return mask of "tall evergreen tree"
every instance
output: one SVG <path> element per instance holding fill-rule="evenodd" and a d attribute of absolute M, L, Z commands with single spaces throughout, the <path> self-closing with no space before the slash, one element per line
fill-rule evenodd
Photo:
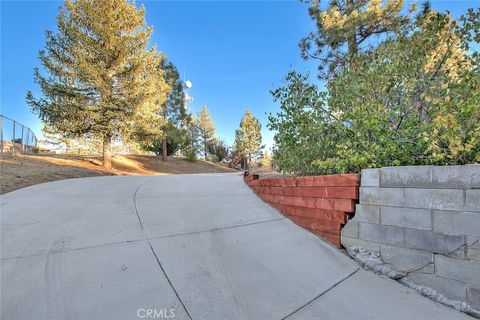
<path fill-rule="evenodd" d="M 338 67 L 343 65 L 359 52 L 372 46 L 372 38 L 394 31 L 403 26 L 409 21 L 409 14 L 405 15 L 401 12 L 404 5 L 404 0 L 331 0 L 323 10 L 319 0 L 302 0 L 309 5 L 308 12 L 310 16 L 315 22 L 317 30 L 309 34 L 300 42 L 301 54 L 304 59 L 319 59 L 319 70 L 321 76 L 328 76 Z M 411 5 L 410 12 L 415 11 L 415 6 Z"/>
<path fill-rule="evenodd" d="M 241 120 L 240 124 L 240 128 L 235 132 L 235 148 L 237 153 L 248 158 L 249 165 L 251 162 L 252 158 L 256 156 L 260 151 L 262 147 L 261 125 L 258 119 L 252 114 L 251 110 L 247 109 L 245 114 Z"/>
<path fill-rule="evenodd" d="M 206 104 L 201 111 L 199 111 L 197 119 L 197 125 L 202 143 L 202 148 L 204 152 L 204 157 L 207 161 L 208 149 L 208 145 L 210 141 L 214 138 L 215 132 L 215 125 L 206 106 Z"/>
<path fill-rule="evenodd" d="M 186 130 L 183 128 L 188 117 L 185 101 L 184 83 L 180 78 L 179 73 L 174 64 L 164 57 L 161 61 L 160 67 L 164 72 L 165 79 L 170 88 L 166 101 L 162 106 L 163 117 L 166 122 L 162 130 L 162 138 L 161 142 L 162 160 L 167 161 L 167 156 L 183 145 L 185 140 Z"/>
<path fill-rule="evenodd" d="M 65 147 L 65 152 L 69 154 L 72 144 L 72 139 L 67 135 L 63 135 L 60 133 L 56 131 L 51 127 L 46 124 L 45 124 L 43 129 L 41 130 L 44 137 L 43 142 L 51 146 L 56 146 Z"/>
<path fill-rule="evenodd" d="M 199 134 L 198 123 L 197 119 L 194 114 L 189 114 L 185 122 L 185 127 L 187 135 L 186 144 L 182 149 L 182 153 L 186 156 L 187 160 L 191 162 L 195 161 L 197 159 L 197 155 L 200 148 L 199 143 Z"/>
<path fill-rule="evenodd" d="M 87 134 L 101 139 L 103 146 L 103 166 L 107 169 L 111 169 L 111 144 L 113 139 L 149 139 L 161 129 L 162 118 L 158 111 L 165 99 L 167 88 L 163 75 L 163 71 L 159 66 L 161 56 L 154 48 L 148 49 L 152 28 L 146 25 L 144 7 L 136 8 L 135 3 L 124 0 L 66 0 L 57 18 L 58 32 L 46 31 L 46 49 L 41 51 L 39 57 L 42 65 L 48 75 L 44 75 L 36 68 L 34 72 L 35 80 L 39 83 L 43 93 L 42 98 L 35 98 L 31 92 L 27 92 L 27 101 L 40 118 L 55 130 L 67 135 L 76 136 Z"/>

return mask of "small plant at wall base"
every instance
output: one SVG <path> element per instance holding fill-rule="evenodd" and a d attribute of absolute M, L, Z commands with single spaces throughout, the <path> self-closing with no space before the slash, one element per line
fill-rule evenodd
<path fill-rule="evenodd" d="M 450 15 L 431 11 L 426 6 L 415 20 L 388 37 L 374 49 L 356 54 L 347 64 L 338 68 L 327 84 L 327 92 L 321 93 L 315 84 L 309 83 L 309 76 L 291 72 L 286 76 L 286 85 L 273 91 L 274 100 L 280 102 L 281 113 L 269 116 L 269 128 L 275 131 L 275 148 L 274 157 L 280 170 L 300 174 L 323 174 L 357 172 L 364 168 L 388 166 L 436 164 L 440 165 L 473 163 L 480 161 L 480 59 L 472 44 L 478 44 L 480 39 L 480 9 L 470 10 L 456 21 Z"/>

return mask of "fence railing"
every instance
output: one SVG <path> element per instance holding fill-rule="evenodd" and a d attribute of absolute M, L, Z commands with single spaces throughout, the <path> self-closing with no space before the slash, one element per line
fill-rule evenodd
<path fill-rule="evenodd" d="M 37 138 L 33 131 L 28 127 L 23 125 L 15 120 L 2 115 L 0 115 L 0 128 L 1 156 L 7 155 L 24 154 L 33 153 L 33 148 L 37 146 Z"/>

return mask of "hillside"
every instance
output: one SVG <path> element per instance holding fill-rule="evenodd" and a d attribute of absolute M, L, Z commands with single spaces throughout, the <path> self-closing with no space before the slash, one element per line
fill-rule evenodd
<path fill-rule="evenodd" d="M 19 155 L 14 158 L 10 157 L 4 158 L 0 160 L 0 171 L 1 177 L 0 192 L 1 194 L 9 192 L 35 184 L 63 179 L 107 175 L 150 175 L 181 174 L 227 172 L 235 172 L 236 170 L 226 167 L 220 164 L 199 160 L 192 163 L 180 158 L 169 158 L 168 162 L 163 162 L 159 157 L 144 155 L 117 155 L 113 156 L 113 171 L 105 171 L 101 165 L 101 160 L 99 157 L 66 155 Z"/>

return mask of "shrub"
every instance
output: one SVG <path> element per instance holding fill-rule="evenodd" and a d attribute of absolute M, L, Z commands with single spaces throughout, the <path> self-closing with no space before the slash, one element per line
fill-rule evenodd
<path fill-rule="evenodd" d="M 223 140 L 219 140 L 215 138 L 213 139 L 207 143 L 207 150 L 210 155 L 210 161 L 217 162 L 219 162 L 223 160 L 227 157 L 228 153 L 228 148 L 226 144 Z"/>
<path fill-rule="evenodd" d="M 194 162 L 197 160 L 197 156 L 198 150 L 195 148 L 191 146 L 188 146 L 183 149 L 183 152 L 185 156 L 187 161 L 190 162 Z"/>
<path fill-rule="evenodd" d="M 308 82 L 308 75 L 301 75 L 295 72 L 290 72 L 286 77 L 287 86 L 279 88 L 272 92 L 275 101 L 279 101 L 281 111 L 275 115 L 270 114 L 268 128 L 275 131 L 274 139 L 275 145 L 273 152 L 273 156 L 277 163 L 277 170 L 284 172 L 292 172 L 303 175 L 319 173 L 318 168 L 312 163 L 317 159 L 325 159 L 334 155 L 332 146 L 338 139 L 331 123 L 328 109 L 325 103 L 325 94 L 318 90 L 317 86 Z"/>
<path fill-rule="evenodd" d="M 209 154 L 207 157 L 208 161 L 213 162 L 220 162 L 219 158 L 218 156 L 213 154 Z"/>

